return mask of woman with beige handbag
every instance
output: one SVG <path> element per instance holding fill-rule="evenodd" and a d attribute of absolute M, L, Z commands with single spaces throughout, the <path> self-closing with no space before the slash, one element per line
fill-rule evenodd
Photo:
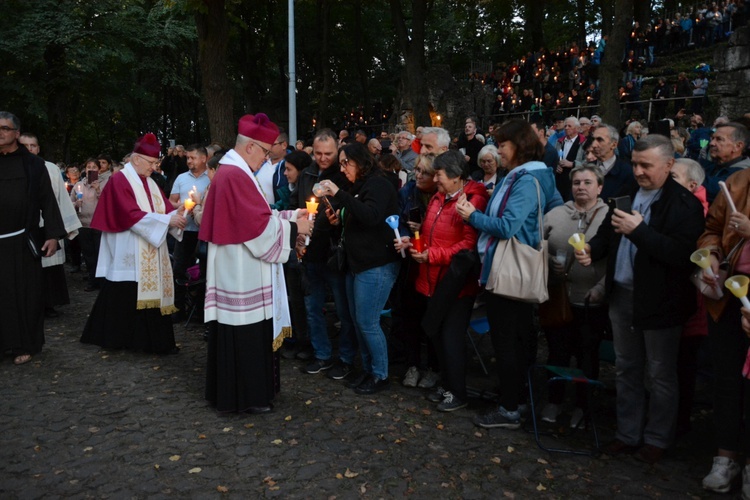
<path fill-rule="evenodd" d="M 542 215 L 550 209 L 562 204 L 562 199 L 556 189 L 553 171 L 540 161 L 543 154 L 542 144 L 529 124 L 520 120 L 510 120 L 496 131 L 496 141 L 503 169 L 509 172 L 494 191 L 485 213 L 478 212 L 464 197 L 458 199 L 457 210 L 464 220 L 480 231 L 478 249 L 482 263 L 480 282 L 487 288 L 487 313 L 500 381 L 501 404 L 497 409 L 475 418 L 475 424 L 484 428 L 497 427 L 515 429 L 520 426 L 519 404 L 529 355 L 532 330 L 532 305 L 547 299 L 547 260 L 546 243 L 542 238 Z"/>

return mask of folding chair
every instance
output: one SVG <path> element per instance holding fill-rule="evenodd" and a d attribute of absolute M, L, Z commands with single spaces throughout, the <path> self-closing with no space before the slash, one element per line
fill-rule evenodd
<path fill-rule="evenodd" d="M 600 443 L 594 419 L 595 399 L 593 395 L 593 389 L 604 389 L 605 385 L 600 381 L 586 377 L 581 369 L 546 365 L 532 365 L 528 371 L 528 381 L 531 418 L 536 442 L 540 449 L 550 452 L 595 456 L 600 453 Z M 551 433 L 540 432 L 536 414 L 534 388 L 534 373 L 541 370 L 550 372 L 553 376 L 548 379 L 547 383 L 561 381 L 586 384 L 588 395 L 588 407 L 580 423 L 589 422 L 594 435 L 595 445 L 595 450 L 584 450 L 549 447 L 542 444 L 540 436 L 545 435 L 549 436 Z M 581 424 L 574 431 L 579 429 Z"/>
<path fill-rule="evenodd" d="M 179 279 L 175 280 L 177 285 L 185 288 L 185 306 L 188 313 L 185 327 L 187 327 L 198 309 L 202 309 L 204 305 L 206 280 L 201 275 L 199 267 L 200 266 L 196 265 L 189 268 L 186 273 L 185 279 Z"/>
<path fill-rule="evenodd" d="M 484 316 L 470 321 L 467 331 L 467 335 L 475 352 L 483 371 L 485 375 L 489 375 L 488 371 L 480 353 L 471 333 L 473 332 L 479 336 L 483 336 L 489 332 L 489 324 L 486 316 Z"/>

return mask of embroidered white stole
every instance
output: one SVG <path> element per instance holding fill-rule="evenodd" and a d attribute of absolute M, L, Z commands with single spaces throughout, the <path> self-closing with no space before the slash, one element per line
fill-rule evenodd
<path fill-rule="evenodd" d="M 162 316 L 178 311 L 174 304 L 174 284 L 171 264 L 166 244 L 156 247 L 150 244 L 147 240 L 136 234 L 138 245 L 138 250 L 135 262 L 135 271 L 137 279 L 137 309 L 160 308 Z M 122 171 L 134 192 L 137 204 L 143 212 L 152 212 L 147 193 L 142 184 L 140 178 L 131 165 L 127 164 Z M 165 204 L 159 188 L 151 178 L 147 178 L 148 184 L 155 213 L 166 214 Z"/>

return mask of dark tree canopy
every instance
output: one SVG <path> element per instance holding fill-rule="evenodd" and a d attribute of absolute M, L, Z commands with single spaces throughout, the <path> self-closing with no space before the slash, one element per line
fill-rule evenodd
<path fill-rule="evenodd" d="M 0 44 L 2 108 L 18 115 L 25 130 L 39 134 L 43 155 L 52 160 L 75 161 L 102 152 L 123 155 L 142 132 L 154 131 L 164 144 L 219 141 L 227 145 L 233 140 L 237 118 L 244 113 L 264 111 L 280 124 L 287 127 L 287 0 L 113 0 L 5 0 L 6 10 L 14 15 L 0 17 Z M 611 2 L 574 0 L 480 0 L 474 3 L 455 0 L 417 0 L 384 2 L 317 0 L 296 0 L 297 129 L 303 138 L 322 126 L 340 127 L 344 117 L 362 117 L 356 126 L 371 131 L 393 127 L 400 110 L 411 109 L 418 124 L 430 124 L 430 111 L 425 82 L 429 67 L 446 65 L 457 80 L 464 78 L 478 62 L 494 67 L 542 46 L 554 49 L 611 27 Z"/>

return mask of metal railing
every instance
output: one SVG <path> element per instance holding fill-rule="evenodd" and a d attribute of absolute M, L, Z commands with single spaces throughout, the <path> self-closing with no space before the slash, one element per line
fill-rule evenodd
<path fill-rule="evenodd" d="M 480 118 L 481 127 L 486 130 L 489 123 L 501 123 L 504 121 L 515 118 L 521 118 L 529 122 L 532 116 L 539 114 L 543 116 L 555 115 L 574 116 L 579 119 L 582 115 L 591 116 L 599 108 L 599 104 L 592 105 L 552 108 L 548 110 L 543 109 L 531 111 L 531 110 L 509 113 L 485 115 Z M 651 118 L 654 111 L 654 105 L 662 102 L 667 103 L 681 100 L 687 103 L 697 99 L 704 100 L 709 97 L 714 97 L 709 95 L 699 96 L 677 97 L 658 99 L 650 99 L 634 101 L 629 101 L 625 103 L 620 103 L 620 119 L 628 112 L 632 115 L 634 109 L 628 109 L 629 107 L 648 104 L 648 111 L 638 119 L 646 119 L 647 122 L 652 122 Z"/>

